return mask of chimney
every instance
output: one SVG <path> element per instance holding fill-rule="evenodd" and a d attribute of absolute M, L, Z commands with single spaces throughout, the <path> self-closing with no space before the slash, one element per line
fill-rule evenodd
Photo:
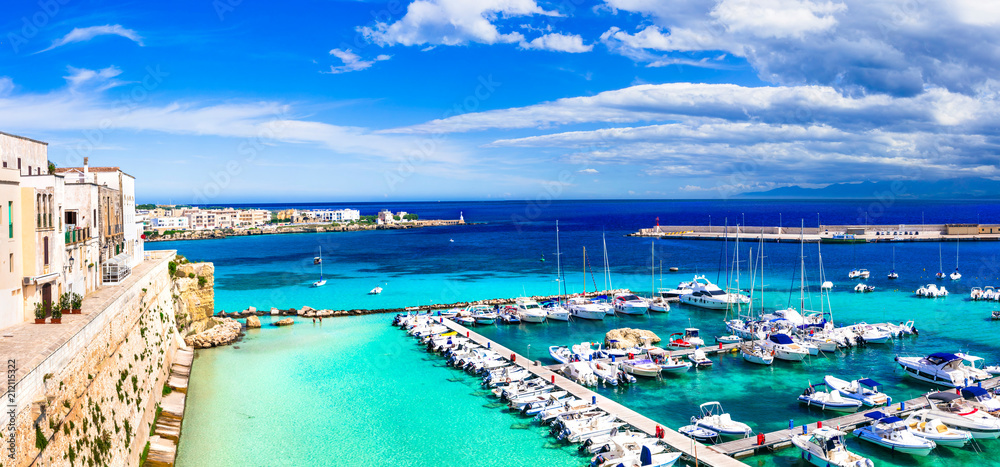
<path fill-rule="evenodd" d="M 83 162 L 83 183 L 87 183 L 88 176 L 89 172 L 89 157 L 84 157 Z"/>

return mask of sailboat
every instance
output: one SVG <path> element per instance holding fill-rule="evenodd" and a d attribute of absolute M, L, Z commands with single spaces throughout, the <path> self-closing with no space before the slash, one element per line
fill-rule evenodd
<path fill-rule="evenodd" d="M 561 270 L 561 251 L 559 239 L 558 219 L 556 222 L 556 238 L 557 250 L 556 254 L 557 262 L 557 302 L 554 304 L 545 308 L 548 320 L 569 321 L 570 317 L 570 313 L 562 304 L 562 297 L 564 293 L 564 282 Z"/>
<path fill-rule="evenodd" d="M 943 272 L 942 246 L 939 243 L 939 270 L 936 274 L 936 278 L 939 280 L 943 280 L 946 276 Z"/>
<path fill-rule="evenodd" d="M 323 266 L 322 259 L 322 249 L 320 245 L 319 250 L 319 255 L 314 260 L 314 264 L 320 264 L 320 279 L 312 284 L 312 287 L 320 287 L 325 285 L 327 281 L 324 279 L 322 270 Z"/>
<path fill-rule="evenodd" d="M 380 294 L 383 290 L 381 286 L 376 286 L 376 287 L 369 291 L 368 294 L 369 295 L 376 295 Z"/>
<path fill-rule="evenodd" d="M 898 279 L 898 275 L 895 271 L 895 245 L 893 245 L 892 254 L 892 269 L 890 273 L 887 275 L 888 279 Z"/>
<path fill-rule="evenodd" d="M 950 274 L 950 279 L 953 280 L 960 280 L 962 276 L 959 272 L 958 269 L 958 264 L 959 244 L 957 240 L 956 245 L 956 267 L 954 272 Z"/>
<path fill-rule="evenodd" d="M 648 311 L 661 312 L 665 313 L 670 311 L 670 306 L 665 297 L 655 295 L 655 289 L 655 242 L 651 250 L 651 292 L 650 299 L 648 303 Z M 662 283 L 662 260 L 661 262 L 660 268 L 661 278 L 661 285 Z"/>

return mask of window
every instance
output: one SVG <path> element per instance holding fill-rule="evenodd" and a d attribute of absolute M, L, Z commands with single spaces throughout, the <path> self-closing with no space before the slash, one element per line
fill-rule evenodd
<path fill-rule="evenodd" d="M 22 167 L 21 158 L 17 158 L 17 167 L 19 171 L 20 171 Z"/>
<path fill-rule="evenodd" d="M 50 263 L 49 258 L 49 237 L 45 236 L 47 237 L 43 237 L 43 264 L 47 266 Z"/>
<path fill-rule="evenodd" d="M 14 237 L 14 228 L 12 210 L 13 202 L 9 200 L 8 205 L 8 216 L 9 234 L 8 238 L 13 239 Z"/>
<path fill-rule="evenodd" d="M 77 211 L 65 211 L 65 224 L 68 226 L 74 226 L 78 223 L 77 216 Z"/>

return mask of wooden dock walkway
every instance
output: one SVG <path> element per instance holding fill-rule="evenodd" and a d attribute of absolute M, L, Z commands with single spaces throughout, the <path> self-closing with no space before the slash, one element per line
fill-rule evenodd
<path fill-rule="evenodd" d="M 870 423 L 870 419 L 866 418 L 863 414 L 876 410 L 880 411 L 886 414 L 904 418 L 910 413 L 928 406 L 927 401 L 923 395 L 903 402 L 881 407 L 874 408 L 868 407 L 855 413 L 849 414 L 815 423 L 796 426 L 792 429 L 786 429 L 764 434 L 764 444 L 758 444 L 756 437 L 746 438 L 727 442 L 708 447 L 712 450 L 739 459 L 757 454 L 770 452 L 791 446 L 791 437 L 803 433 L 803 426 L 808 430 L 813 430 L 820 425 L 839 429 L 848 433 L 859 426 Z M 1000 385 L 1000 378 L 993 378 L 982 382 L 984 388 L 990 389 Z"/>
<path fill-rule="evenodd" d="M 596 400 L 597 407 L 606 412 L 613 415 L 638 430 L 655 437 L 657 426 L 665 431 L 663 441 L 674 449 L 680 452 L 690 461 L 696 461 L 700 465 L 723 467 L 746 465 L 720 452 L 713 450 L 671 429 L 664 424 L 659 423 L 566 378 L 537 362 L 529 360 L 503 346 L 448 319 L 443 319 L 442 324 L 480 345 L 487 346 L 500 354 L 512 359 L 514 363 L 526 369 L 531 373 L 548 381 L 552 381 L 561 389 L 585 401 Z"/>

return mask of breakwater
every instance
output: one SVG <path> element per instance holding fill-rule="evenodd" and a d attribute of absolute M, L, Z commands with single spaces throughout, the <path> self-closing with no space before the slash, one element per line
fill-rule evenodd
<path fill-rule="evenodd" d="M 326 317 L 356 316 L 373 314 L 396 313 L 403 313 L 411 311 L 422 311 L 445 310 L 455 308 L 462 308 L 472 305 L 488 305 L 492 306 L 513 304 L 517 298 L 496 298 L 475 301 L 459 302 L 448 304 L 434 304 L 426 306 L 415 306 L 396 308 L 339 310 L 317 309 L 307 306 L 299 308 L 280 309 L 273 307 L 269 309 L 257 308 L 252 306 L 237 312 L 227 312 L 223 310 L 215 315 L 220 318 L 244 319 L 253 316 L 279 316 Z M 621 293 L 631 293 L 631 289 L 616 289 L 612 290 L 566 295 L 561 297 L 584 297 L 590 298 Z M 561 298 L 556 295 L 529 296 L 529 298 L 538 301 L 555 300 Z"/>
<path fill-rule="evenodd" d="M 168 235 L 147 236 L 145 242 L 222 239 L 232 237 L 283 234 L 310 233 L 343 232 L 350 232 L 376 230 L 401 230 L 426 227 L 461 225 L 471 224 L 461 220 L 417 220 L 404 223 L 394 224 L 347 224 L 343 225 L 333 224 L 310 224 L 279 226 L 271 226 L 263 228 L 247 228 L 179 231 Z"/>
<path fill-rule="evenodd" d="M 806 242 L 839 243 L 910 242 L 967 241 L 1000 241 L 1000 224 L 897 224 L 895 225 L 821 225 L 817 227 L 779 226 L 755 226 L 717 225 L 711 226 L 659 225 L 649 228 L 643 228 L 627 236 L 667 238 L 695 240 L 717 240 L 732 239 L 738 234 L 745 238 L 762 239 L 769 242 L 786 242 L 802 240 Z"/>

